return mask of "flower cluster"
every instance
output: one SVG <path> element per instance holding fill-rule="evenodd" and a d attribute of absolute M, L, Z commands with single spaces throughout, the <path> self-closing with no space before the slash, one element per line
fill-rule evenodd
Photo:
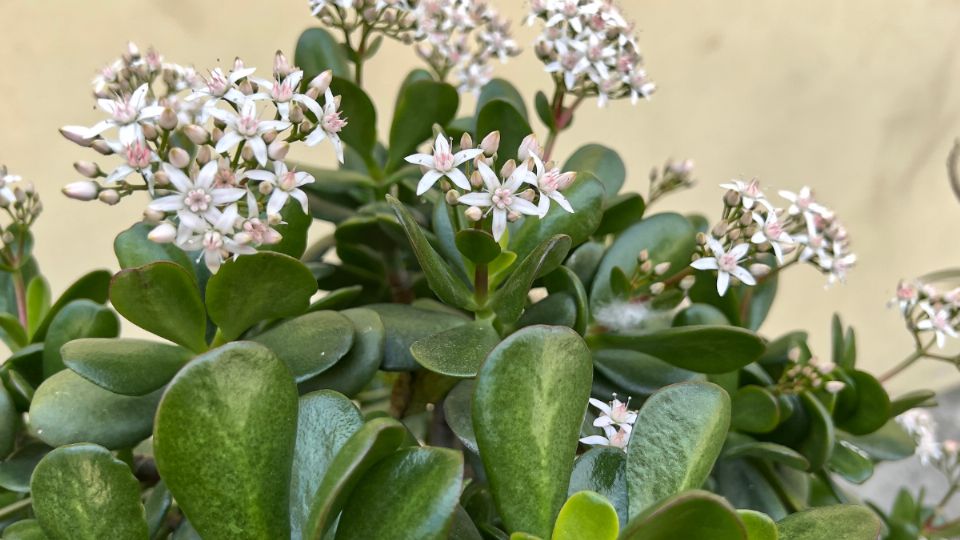
<path fill-rule="evenodd" d="M 528 135 L 522 142 L 517 153 L 517 160 L 508 160 L 497 173 L 493 168 L 500 143 L 499 132 L 491 132 L 476 149 L 468 133 L 461 138 L 459 152 L 453 153 L 450 141 L 441 134 L 437 136 L 432 154 L 413 154 L 405 160 L 421 167 L 423 174 L 415 192 L 421 196 L 443 178 L 452 182 L 455 188 L 444 185 L 447 203 L 468 205 L 465 216 L 474 223 L 492 214 L 492 232 L 498 242 L 506 230 L 507 223 L 519 220 L 523 215 L 545 217 L 552 202 L 571 214 L 575 211 L 561 192 L 572 184 L 576 175 L 571 172 L 562 172 L 551 162 L 543 163 L 543 150 L 533 135 Z M 466 172 L 459 167 L 466 167 Z"/>
<path fill-rule="evenodd" d="M 593 426 L 601 428 L 605 435 L 595 435 L 581 438 L 580 442 L 587 445 L 595 445 L 611 446 L 623 449 L 627 447 L 633 426 L 637 419 L 638 412 L 629 410 L 629 397 L 624 403 L 618 400 L 616 394 L 612 394 L 613 399 L 609 404 L 593 398 L 589 398 L 589 403 L 599 410 L 600 414 L 594 422 Z"/>
<path fill-rule="evenodd" d="M 612 0 L 532 0 L 528 25 L 539 19 L 545 27 L 535 43 L 535 53 L 545 63 L 547 72 L 553 73 L 566 92 L 580 96 L 599 95 L 598 105 L 603 106 L 610 100 L 629 96 L 634 103 L 640 98 L 649 98 L 656 86 L 648 78 L 633 30 Z"/>
<path fill-rule="evenodd" d="M 699 235 L 700 253 L 690 266 L 699 270 L 714 270 L 718 272 L 717 289 L 721 297 L 727 291 L 732 277 L 744 284 L 751 286 L 771 272 L 773 266 L 780 268 L 799 262 L 809 263 L 828 276 L 828 282 L 845 281 L 846 273 L 855 264 L 856 256 L 850 250 L 847 232 L 834 213 L 813 198 L 810 188 L 804 187 L 797 193 L 782 190 L 778 194 L 790 203 L 787 209 L 777 208 L 767 198 L 756 179 L 749 182 L 737 180 L 720 186 L 726 189 L 722 219 L 709 234 Z M 759 261 L 759 255 L 771 252 L 772 256 Z"/>
<path fill-rule="evenodd" d="M 831 394 L 836 394 L 843 390 L 846 386 L 844 382 L 830 378 L 836 369 L 836 365 L 830 361 L 821 361 L 811 355 L 805 348 L 795 347 L 789 351 L 788 356 L 794 364 L 783 372 L 777 386 L 780 391 L 794 394 L 809 390 L 823 390 Z"/>
<path fill-rule="evenodd" d="M 491 59 L 497 58 L 502 62 L 520 53 L 520 49 L 512 36 L 509 23 L 483 0 L 346 0 L 308 0 L 312 13 L 329 26 L 343 29 L 348 34 L 361 27 L 365 36 L 376 32 L 409 44 L 416 43 L 415 50 L 441 80 L 452 74 L 455 78 L 460 92 L 478 92 L 492 77 Z"/>
<path fill-rule="evenodd" d="M 951 452 L 955 461 L 957 450 L 957 443 L 953 441 L 946 441 L 942 443 L 938 440 L 936 422 L 927 410 L 919 408 L 913 408 L 897 416 L 896 420 L 914 439 L 917 445 L 915 452 L 923 465 L 928 465 L 939 462 L 945 457 L 944 452 L 945 448 Z"/>
<path fill-rule="evenodd" d="M 99 106 L 110 116 L 92 127 L 66 126 L 60 130 L 69 140 L 105 155 L 121 157 L 120 163 L 106 172 L 93 162 L 77 162 L 74 168 L 88 179 L 66 185 L 65 194 L 80 201 L 98 199 L 110 205 L 137 191 L 147 191 L 153 199 L 144 214 L 147 221 L 156 225 L 149 237 L 156 242 L 173 242 L 185 251 L 196 251 L 213 273 L 230 256 L 255 252 L 258 246 L 280 242 L 281 236 L 272 226 L 281 222 L 280 212 L 291 197 L 307 212 L 307 197 L 300 187 L 314 181 L 308 173 L 291 170 L 284 161 L 292 143 L 304 142 L 308 147 L 330 139 L 339 160 L 344 161 L 339 133 L 347 123 L 338 112 L 339 98 L 330 91 L 331 72 L 324 72 L 305 85 L 302 71 L 291 65 L 282 53 L 276 53 L 272 78 L 255 78 L 255 70 L 237 59 L 229 73 L 217 68 L 175 93 L 163 74 L 177 70 L 132 67 L 153 65 L 157 62 L 137 56 L 132 48 L 123 58 L 123 66 L 112 79 L 101 75 L 95 82 L 99 91 L 110 87 L 117 94 L 97 99 Z M 324 105 L 317 103 L 322 94 Z"/>
<path fill-rule="evenodd" d="M 947 291 L 941 291 L 933 285 L 918 281 L 902 281 L 897 285 L 896 297 L 890 301 L 890 305 L 897 305 L 906 322 L 907 327 L 912 333 L 933 332 L 935 340 L 939 348 L 944 348 L 947 337 L 956 338 L 960 335 L 960 287 L 954 288 Z"/>
<path fill-rule="evenodd" d="M 7 247 L 21 242 L 19 236 L 27 231 L 33 224 L 42 211 L 43 207 L 38 194 L 32 183 L 23 181 L 20 176 L 8 173 L 6 166 L 0 166 L 0 206 L 10 219 L 10 223 L 5 227 L 0 225 L 0 250 L 0 254 L 5 264 L 15 265 L 21 254 L 10 252 Z"/>
<path fill-rule="evenodd" d="M 688 158 L 679 162 L 668 160 L 661 169 L 653 168 L 650 173 L 649 178 L 650 185 L 646 204 L 649 206 L 659 199 L 673 192 L 693 187 L 695 183 L 693 176 L 694 162 Z"/>
<path fill-rule="evenodd" d="M 695 276 L 687 275 L 678 280 L 669 275 L 671 268 L 671 262 L 663 262 L 656 264 L 651 260 L 648 250 L 644 249 L 638 254 L 636 267 L 632 275 L 627 275 L 618 268 L 611 274 L 611 288 L 615 295 L 614 299 L 598 307 L 594 314 L 594 321 L 602 328 L 613 331 L 624 331 L 635 330 L 673 317 L 676 308 L 680 306 L 695 283 Z"/>

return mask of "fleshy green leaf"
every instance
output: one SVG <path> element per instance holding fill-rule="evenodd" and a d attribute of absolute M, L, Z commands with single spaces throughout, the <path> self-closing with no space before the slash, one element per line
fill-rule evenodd
<path fill-rule="evenodd" d="M 915 390 L 899 396 L 891 401 L 891 406 L 890 417 L 893 418 L 912 408 L 919 407 L 931 407 L 936 405 L 936 393 L 931 390 Z"/>
<path fill-rule="evenodd" d="M 29 334 L 33 334 L 42 322 L 49 311 L 51 306 L 51 293 L 49 284 L 43 276 L 37 276 L 29 281 L 26 292 L 26 309 L 28 325 L 27 326 Z"/>
<path fill-rule="evenodd" d="M 500 342 L 500 337 L 489 321 L 479 319 L 418 340 L 411 345 L 410 352 L 420 365 L 434 372 L 453 377 L 475 377 L 487 354 Z"/>
<path fill-rule="evenodd" d="M 477 101 L 476 110 L 477 116 L 487 103 L 496 99 L 500 99 L 509 102 L 521 115 L 525 120 L 528 117 L 526 105 L 522 96 L 518 90 L 507 80 L 499 78 L 494 78 L 482 87 Z"/>
<path fill-rule="evenodd" d="M 576 315 L 572 328 L 582 335 L 585 335 L 590 318 L 589 303 L 585 287 L 575 272 L 566 266 L 561 266 L 544 277 L 544 284 L 550 294 L 561 293 L 568 294 L 575 304 Z"/>
<path fill-rule="evenodd" d="M 466 448 L 475 454 L 479 454 L 472 419 L 472 407 L 474 383 L 474 379 L 466 379 L 459 382 L 447 395 L 443 402 L 444 410 L 444 419 L 452 431 Z"/>
<path fill-rule="evenodd" d="M 31 481 L 32 503 L 39 522 L 47 535 L 53 540 L 101 540 L 107 538 L 120 538 L 134 540 L 148 538 L 148 530 L 143 506 L 140 501 L 140 488 L 139 483 L 126 464 L 115 458 L 104 448 L 91 444 L 75 444 L 56 449 L 45 456 L 37 466 Z"/>
<path fill-rule="evenodd" d="M 411 247 L 424 272 L 428 283 L 433 292 L 444 302 L 458 307 L 468 307 L 474 305 L 472 293 L 463 282 L 429 243 L 420 227 L 405 206 L 391 195 L 386 199 L 394 211 L 410 242 Z"/>
<path fill-rule="evenodd" d="M 604 496 L 592 491 L 580 491 L 571 496 L 562 507 L 559 513 L 552 536 L 552 540 L 580 540 L 586 538 L 597 540 L 616 540 L 619 533 L 619 523 L 617 514 L 612 504 Z"/>
<path fill-rule="evenodd" d="M 551 272 L 559 266 L 569 251 L 571 242 L 569 236 L 557 235 L 546 240 L 521 261 L 514 271 L 494 294 L 490 303 L 500 322 L 504 324 L 511 324 L 517 321 L 521 315 L 527 300 L 529 291 L 535 279 Z"/>
<path fill-rule="evenodd" d="M 5 312 L 0 312 L 0 337 L 12 352 L 16 351 L 27 345 L 29 341 L 28 335 L 17 317 Z"/>
<path fill-rule="evenodd" d="M 463 457 L 459 452 L 442 448 L 409 448 L 398 451 L 374 465 L 363 477 L 346 502 L 338 524 L 336 538 L 344 540 L 365 540 L 375 538 L 379 540 L 404 540 L 413 538 L 427 540 L 441 540 L 446 538 L 459 498 L 463 472 Z"/>
<path fill-rule="evenodd" d="M 335 365 L 300 385 L 301 393 L 319 389 L 331 389 L 352 397 L 367 385 L 377 372 L 384 354 L 385 344 L 385 330 L 379 315 L 370 309 L 356 308 L 340 312 L 353 324 L 354 337 L 352 349 Z"/>
<path fill-rule="evenodd" d="M 866 507 L 851 505 L 837 505 L 826 507 L 816 508 L 792 514 L 777 523 L 781 540 L 822 540 L 828 538 L 832 540 L 875 540 L 880 532 L 881 526 L 880 520 Z"/>
<path fill-rule="evenodd" d="M 182 267 L 172 262 L 160 261 L 140 267 L 123 270 L 114 276 L 110 286 L 110 300 L 115 309 L 127 320 L 152 333 L 181 345 L 198 353 L 206 349 L 205 333 L 206 319 L 203 305 L 195 278 Z"/>
<path fill-rule="evenodd" d="M 780 409 L 778 399 L 765 388 L 754 385 L 747 385 L 738 389 L 732 398 L 732 406 L 731 429 L 752 433 L 767 433 L 776 428 L 780 421 Z"/>
<path fill-rule="evenodd" d="M 511 102 L 505 99 L 498 98 L 488 101 L 477 114 L 476 129 L 476 142 L 482 141 L 485 136 L 494 131 L 500 131 L 500 145 L 497 154 L 497 161 L 500 165 L 510 159 L 516 159 L 518 149 L 524 137 L 533 132 L 524 116 Z"/>
<path fill-rule="evenodd" d="M 420 80 L 406 85 L 401 89 L 391 127 L 389 141 L 389 157 L 385 170 L 390 173 L 403 165 L 405 157 L 414 153 L 419 145 L 433 135 L 433 124 L 444 126 L 453 119 L 459 105 L 459 96 L 455 88 L 446 83 L 429 80 Z"/>
<path fill-rule="evenodd" d="M 764 513 L 752 510 L 737 510 L 737 513 L 743 523 L 747 533 L 747 540 L 778 540 L 779 536 L 776 524 L 771 518 Z"/>
<path fill-rule="evenodd" d="M 765 342 L 753 333 L 747 330 L 733 327 L 711 326 L 690 326 L 672 328 L 646 333 L 611 333 L 592 336 L 587 339 L 593 348 L 627 349 L 636 351 L 656 357 L 677 367 L 702 373 L 718 374 L 736 370 L 758 359 L 765 349 Z"/>
<path fill-rule="evenodd" d="M 492 262 L 501 252 L 501 247 L 493 238 L 491 234 L 485 231 L 473 229 L 467 229 L 457 232 L 455 239 L 456 245 L 459 251 L 468 259 L 475 264 L 486 264 Z"/>
<path fill-rule="evenodd" d="M 638 256 L 642 250 L 647 249 L 652 264 L 657 265 L 664 262 L 670 262 L 670 269 L 664 278 L 682 270 L 689 264 L 691 256 L 695 248 L 695 230 L 683 216 L 673 213 L 664 213 L 650 216 L 633 225 L 621 233 L 608 249 L 596 271 L 591 290 L 591 305 L 594 310 L 614 299 L 610 281 L 611 271 L 617 266 L 628 276 L 633 274 L 639 265 Z"/>
<path fill-rule="evenodd" d="M 343 395 L 333 391 L 323 390 L 302 396 L 299 402 L 298 426 L 291 480 L 291 538 L 302 538 L 304 529 L 309 523 L 309 514 L 318 488 L 333 459 L 347 441 L 363 424 L 362 415 L 353 403 Z"/>
<path fill-rule="evenodd" d="M 805 471 L 809 469 L 809 463 L 805 457 L 789 447 L 769 442 L 760 442 L 748 440 L 744 442 L 731 443 L 724 449 L 723 457 L 727 459 L 733 459 L 745 457 L 754 457 L 785 465 L 795 469 Z"/>
<path fill-rule="evenodd" d="M 875 459 L 885 461 L 893 461 L 906 458 L 914 454 L 916 444 L 914 440 L 899 423 L 892 418 L 880 429 L 868 435 L 860 436 L 853 436 L 841 433 L 841 438 L 849 441 L 859 448 L 865 451 Z"/>
<path fill-rule="evenodd" d="M 466 323 L 466 319 L 457 315 L 422 309 L 402 304 L 373 304 L 366 307 L 378 313 L 381 317 L 386 334 L 386 340 L 381 369 L 388 371 L 409 371 L 417 369 L 418 365 L 410 350 L 412 344 L 424 338 Z"/>
<path fill-rule="evenodd" d="M 614 197 L 622 187 L 625 181 L 626 173 L 624 162 L 614 150 L 599 144 L 589 144 L 581 147 L 570 156 L 564 164 L 562 171 L 590 172 L 603 184 L 607 198 Z"/>
<path fill-rule="evenodd" d="M 90 442 L 112 449 L 131 448 L 149 436 L 153 425 L 153 416 L 163 390 L 135 397 L 116 394 L 102 388 L 69 370 L 64 370 L 45 380 L 37 389 L 29 410 L 31 432 L 47 444 L 54 447 L 79 442 Z"/>
<path fill-rule="evenodd" d="M 260 252 L 225 263 L 215 275 L 208 281 L 206 289 L 206 304 L 210 317 L 219 328 L 225 340 L 233 340 L 258 321 L 295 316 L 304 312 L 309 306 L 310 297 L 317 291 L 317 283 L 309 269 L 297 260 L 278 253 Z"/>
<path fill-rule="evenodd" d="M 47 313 L 45 319 L 31 336 L 31 342 L 36 343 L 46 340 L 47 330 L 53 319 L 64 307 L 74 300 L 87 299 L 100 304 L 106 302 L 112 274 L 104 270 L 96 270 L 84 275 L 72 284 L 57 300 Z"/>
<path fill-rule="evenodd" d="M 660 501 L 689 489 L 699 488 L 706 479 L 724 444 L 730 421 L 730 401 L 725 391 L 710 383 L 695 382 L 678 384 L 664 388 L 646 401 L 640 411 L 627 450 L 628 497 L 631 520 Z"/>
<path fill-rule="evenodd" d="M 3 531 L 3 540 L 47 540 L 48 538 L 41 527 L 39 523 L 36 519 L 24 519 L 8 525 Z"/>
<path fill-rule="evenodd" d="M 162 479 L 149 491 L 149 494 L 144 501 L 144 507 L 150 538 L 154 538 L 160 528 L 164 523 L 166 517 L 172 506 L 173 501 L 172 496 L 166 486 Z"/>
<path fill-rule="evenodd" d="M 864 435 L 875 431 L 884 425 L 891 416 L 891 406 L 890 399 L 886 391 L 877 379 L 868 373 L 861 371 L 855 370 L 847 373 L 852 379 L 857 398 L 856 407 L 851 416 L 838 423 L 837 427 L 855 435 Z"/>
<path fill-rule="evenodd" d="M 285 538 L 290 536 L 289 512 L 290 475 L 297 429 L 298 399 L 296 388 L 288 368 L 265 347 L 251 342 L 229 344 L 199 356 L 178 373 L 167 389 L 157 411 L 153 445 L 158 470 L 191 523 L 204 539 L 265 539 Z"/>
<path fill-rule="evenodd" d="M 391 418 L 375 418 L 365 424 L 349 438 L 330 463 L 314 498 L 310 514 L 309 525 L 304 528 L 304 539 L 323 540 L 326 530 L 330 527 L 354 489 L 368 470 L 378 462 L 390 455 L 405 441 L 407 432 L 404 426 Z"/>
<path fill-rule="evenodd" d="M 190 273 L 194 273 L 194 265 L 185 252 L 172 243 L 163 244 L 151 241 L 148 237 L 151 227 L 145 223 L 138 222 L 119 234 L 114 241 L 114 251 L 122 269 L 135 268 L 159 261 L 168 261 L 178 264 Z"/>
<path fill-rule="evenodd" d="M 0 464 L 0 487 L 17 493 L 28 493 L 30 489 L 30 479 L 37 464 L 52 448 L 40 442 L 34 441 L 21 447 Z"/>
<path fill-rule="evenodd" d="M 304 71 L 303 81 L 308 83 L 319 74 L 328 69 L 332 70 L 334 75 L 340 77 L 347 77 L 351 76 L 342 48 L 335 38 L 327 31 L 321 28 L 310 28 L 303 32 L 299 38 L 295 50 L 294 63 Z"/>
<path fill-rule="evenodd" d="M 173 377 L 193 356 L 191 352 L 178 346 L 156 342 L 136 339 L 119 339 L 87 338 L 73 340 L 63 346 L 61 350 L 66 366 L 89 381 L 114 393 L 132 396 L 141 396 L 159 389 L 166 385 Z"/>
<path fill-rule="evenodd" d="M 857 484 L 861 484 L 871 477 L 874 471 L 874 464 L 872 460 L 860 450 L 851 443 L 844 441 L 837 441 L 835 445 L 828 465 L 830 469 L 838 474 L 850 482 Z"/>
<path fill-rule="evenodd" d="M 555 204 L 551 204 L 550 209 L 543 218 L 535 219 L 531 216 L 519 222 L 510 232 L 510 249 L 518 254 L 521 259 L 530 253 L 546 240 L 556 235 L 566 235 L 570 237 L 572 246 L 576 246 L 586 241 L 595 231 L 602 217 L 603 186 L 589 173 L 580 173 L 570 187 L 563 192 L 575 212 L 570 214 Z"/>
<path fill-rule="evenodd" d="M 350 320 L 334 311 L 319 311 L 294 318 L 252 338 L 252 340 L 265 346 L 287 364 L 298 383 L 308 379 L 328 369 L 347 354 L 354 342 L 354 327 Z"/>
<path fill-rule="evenodd" d="M 119 332 L 119 322 L 113 311 L 104 306 L 88 300 L 75 300 L 58 312 L 49 327 L 44 345 L 43 360 L 44 376 L 49 377 L 65 368 L 61 354 L 61 347 L 70 341 L 78 338 L 97 337 L 105 338 L 118 336 Z"/>
<path fill-rule="evenodd" d="M 643 197 L 636 193 L 625 193 L 606 198 L 604 206 L 604 211 L 602 220 L 594 234 L 600 236 L 619 233 L 639 221 L 642 217 L 646 207 Z"/>
<path fill-rule="evenodd" d="M 565 266 L 571 269 L 579 278 L 586 288 L 589 288 L 593 280 L 598 267 L 604 255 L 606 248 L 602 243 L 590 241 L 585 243 L 574 249 L 565 262 Z"/>
<path fill-rule="evenodd" d="M 508 337 L 490 353 L 477 378 L 473 402 L 473 421 L 480 452 L 501 517 L 509 530 L 531 532 L 545 538 L 549 537 L 556 517 L 566 497 L 569 478 L 573 465 L 579 431 L 589 395 L 592 371 L 589 351 L 579 336 L 569 328 L 535 326 L 525 328 Z"/>
<path fill-rule="evenodd" d="M 551 104 L 547 96 L 542 91 L 538 91 L 535 96 L 535 108 L 539 118 L 550 131 L 556 131 L 556 121 Z"/>
<path fill-rule="evenodd" d="M 802 405 L 810 420 L 810 429 L 798 450 L 807 458 L 810 463 L 811 470 L 817 470 L 824 466 L 830 459 L 835 442 L 835 433 L 833 423 L 826 408 L 814 395 L 808 392 L 803 392 L 800 397 Z"/>
<path fill-rule="evenodd" d="M 625 527 L 628 513 L 626 470 L 626 453 L 617 448 L 604 446 L 592 448 L 577 458 L 570 480 L 568 492 L 571 496 L 577 492 L 587 490 L 598 493 L 604 497 L 613 505 L 619 518 L 619 527 Z"/>
<path fill-rule="evenodd" d="M 671 497 L 632 519 L 621 536 L 621 540 L 665 540 L 688 539 L 732 540 L 747 540 L 746 530 L 738 515 L 728 502 L 716 495 L 704 491 L 692 490 Z"/>
<path fill-rule="evenodd" d="M 597 371 L 609 380 L 614 382 L 625 395 L 637 398 L 651 395 L 661 388 L 673 384 L 695 380 L 702 380 L 703 376 L 693 372 L 675 367 L 655 357 L 634 351 L 613 349 L 604 349 L 593 352 L 594 365 Z M 604 399 L 609 399 L 609 396 L 600 396 Z"/>
<path fill-rule="evenodd" d="M 13 451 L 16 441 L 18 428 L 20 423 L 20 415 L 17 410 L 12 397 L 4 387 L 0 384 L 0 458 L 5 458 Z"/>
<path fill-rule="evenodd" d="M 363 158 L 368 167 L 375 164 L 373 160 L 373 155 L 377 142 L 376 125 L 377 127 L 376 108 L 366 92 L 348 79 L 335 76 L 331 82 L 330 89 L 334 95 L 342 97 L 339 109 L 343 117 L 349 122 L 340 133 L 342 141 L 357 151 Z"/>
<path fill-rule="evenodd" d="M 306 249 L 308 230 L 313 221 L 312 217 L 308 214 L 303 212 L 301 205 L 294 202 L 288 202 L 281 210 L 280 215 L 282 219 L 281 223 L 274 225 L 274 229 L 283 236 L 279 243 L 261 246 L 259 250 L 277 252 L 297 258 L 302 257 Z"/>

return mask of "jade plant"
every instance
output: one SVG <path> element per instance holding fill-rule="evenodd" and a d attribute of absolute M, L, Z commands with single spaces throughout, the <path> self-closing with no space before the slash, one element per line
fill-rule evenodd
<path fill-rule="evenodd" d="M 855 333 L 834 318 L 831 351 L 818 357 L 802 331 L 771 337 L 762 328 L 787 268 L 813 267 L 831 282 L 843 281 L 856 260 L 844 226 L 807 188 L 768 197 L 757 180 L 722 183 L 715 216 L 653 211 L 658 200 L 694 185 L 692 161 L 670 161 L 650 174 L 647 193 L 628 192 L 625 162 L 609 147 L 590 143 L 567 156 L 555 155 L 556 140 L 572 126 L 584 103 L 651 97 L 655 87 L 647 76 L 632 27 L 612 1 L 533 0 L 528 22 L 543 28 L 532 48 L 548 73 L 532 104 L 508 81 L 493 78 L 494 65 L 521 52 L 505 21 L 481 0 L 311 0 L 310 11 L 322 24 L 301 34 L 292 61 L 279 51 L 266 73 L 241 62 L 203 72 L 132 46 L 97 75 L 93 90 L 106 119 L 92 126 L 64 126 L 64 137 L 104 157 L 73 165 L 84 178 L 63 188 L 70 198 L 115 205 L 128 197 L 144 200 L 144 217 L 113 240 L 119 271 L 98 270 L 82 277 L 54 301 L 31 253 L 30 227 L 41 211 L 35 190 L 4 171 L 0 202 L 12 221 L 1 230 L 2 337 L 13 353 L 0 368 L 0 521 L 4 539 L 558 539 L 869 540 L 898 533 L 899 521 L 861 502 L 847 487 L 867 480 L 877 464 L 914 455 L 918 425 L 895 417 L 929 403 L 933 394 L 920 391 L 892 399 L 879 380 L 858 366 Z M 386 38 L 410 44 L 427 66 L 399 81 L 388 134 L 377 134 L 377 109 L 363 88 L 363 66 Z M 890 515 L 922 511 L 930 539 L 945 521 L 910 499 Z M 295 146 L 297 156 L 333 156 L 335 170 L 287 158 Z M 120 338 L 121 318 L 154 337 Z M 318 220 L 333 231 L 310 244 L 307 230 Z M 476 93 L 476 108 L 461 105 L 462 93 Z"/>

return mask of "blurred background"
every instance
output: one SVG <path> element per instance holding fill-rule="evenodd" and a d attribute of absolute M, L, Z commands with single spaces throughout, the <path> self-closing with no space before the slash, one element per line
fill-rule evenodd
<path fill-rule="evenodd" d="M 716 184 L 738 177 L 758 177 L 769 191 L 810 186 L 846 223 L 860 261 L 846 285 L 825 289 L 825 278 L 806 266 L 791 270 L 781 282 L 781 294 L 763 330 L 770 337 L 795 328 L 810 329 L 815 354 L 828 356 L 830 315 L 837 311 L 857 329 L 860 364 L 875 372 L 895 364 L 913 349 L 896 311 L 885 307 L 899 279 L 958 264 L 956 233 L 960 206 L 948 187 L 944 161 L 960 131 L 960 0 L 810 0 L 638 1 L 620 2 L 637 27 L 649 72 L 660 88 L 653 100 L 633 106 L 621 101 L 599 110 L 590 102 L 580 109 L 574 129 L 561 136 L 555 155 L 560 161 L 585 142 L 601 142 L 620 152 L 628 167 L 628 188 L 646 194 L 648 170 L 669 158 L 694 158 L 699 186 L 655 206 L 718 217 L 723 191 Z M 139 219 L 144 206 L 131 199 L 116 207 L 68 200 L 59 193 L 60 186 L 78 178 L 71 163 L 90 158 L 88 151 L 60 138 L 56 128 L 68 124 L 91 125 L 99 120 L 89 82 L 98 68 L 120 55 L 129 39 L 158 49 L 168 60 L 202 69 L 231 63 L 235 55 L 268 74 L 277 48 L 292 54 L 299 32 L 316 24 L 304 0 L 219 2 L 122 0 L 71 2 L 4 0 L 0 5 L 5 45 L 0 51 L 4 74 L 0 82 L 0 162 L 40 187 L 46 209 L 36 228 L 36 255 L 57 294 L 84 271 L 98 267 L 117 269 L 111 246 L 114 235 Z M 389 109 L 403 75 L 421 65 L 411 49 L 387 42 L 366 70 L 366 89 L 381 107 L 380 134 L 388 132 Z M 518 86 L 530 104 L 537 89 L 550 90 L 550 80 L 530 50 L 495 71 Z M 929 362 L 892 381 L 893 394 L 917 386 L 941 389 L 960 381 L 953 366 Z M 515 21 L 516 40 L 528 49 L 537 29 L 519 26 L 528 8 L 519 0 L 490 0 L 491 4 Z M 331 152 L 322 145 L 292 157 L 331 167 Z M 467 95 L 461 110 L 472 110 L 474 99 Z"/>

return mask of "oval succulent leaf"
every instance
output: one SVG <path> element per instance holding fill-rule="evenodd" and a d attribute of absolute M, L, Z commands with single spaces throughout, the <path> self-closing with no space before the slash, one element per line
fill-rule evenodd
<path fill-rule="evenodd" d="M 330 368 L 346 355 L 353 345 L 354 337 L 354 327 L 350 320 L 335 311 L 319 311 L 300 316 L 282 323 L 251 339 L 265 346 L 286 363 L 298 383 L 308 379 Z"/>
<path fill-rule="evenodd" d="M 836 505 L 825 507 L 816 508 L 792 514 L 777 523 L 781 540 L 820 540 L 827 538 L 834 540 L 872 540 L 876 539 L 881 529 L 881 523 L 874 513 L 865 507 L 852 505 Z"/>
<path fill-rule="evenodd" d="M 454 118 L 459 104 L 459 96 L 455 88 L 446 83 L 429 80 L 419 80 L 406 85 L 401 89 L 391 127 L 389 138 L 389 156 L 386 168 L 387 172 L 394 171 L 404 164 L 404 158 L 414 152 L 419 144 L 431 137 L 434 123 L 444 127 Z"/>
<path fill-rule="evenodd" d="M 589 351 L 579 336 L 569 328 L 534 326 L 525 328 L 509 336 L 490 353 L 477 378 L 473 402 L 473 422 L 479 449 L 501 517 L 510 531 L 524 531 L 546 538 L 550 536 L 556 516 L 565 499 L 581 424 L 584 416 L 592 378 L 592 365 Z"/>
<path fill-rule="evenodd" d="M 669 386 L 656 393 L 645 402 L 639 413 L 627 450 L 627 471 L 630 517 L 634 518 L 660 501 L 689 489 L 699 488 L 707 478 L 723 446 L 730 422 L 730 400 L 725 391 L 712 383 L 692 382 Z"/>
<path fill-rule="evenodd" d="M 78 444 L 60 447 L 46 455 L 36 467 L 31 483 L 34 511 L 46 535 L 53 540 L 100 540 L 105 538 L 148 539 L 148 532 L 144 508 L 140 501 L 140 486 L 127 464 L 117 459 L 105 448 L 91 444 Z"/>
<path fill-rule="evenodd" d="M 619 527 L 623 527 L 627 524 L 628 510 L 626 472 L 626 453 L 619 448 L 602 446 L 593 448 L 582 454 L 578 457 L 571 476 L 568 494 L 572 495 L 577 492 L 587 490 L 595 492 L 603 496 L 613 505 L 619 518 Z"/>
<path fill-rule="evenodd" d="M 692 490 L 671 497 L 635 517 L 621 535 L 621 540 L 674 540 L 680 538 L 701 538 L 713 540 L 747 540 L 746 530 L 737 513 L 726 500 L 714 494 L 702 491 Z"/>
<path fill-rule="evenodd" d="M 84 338 L 68 342 L 61 349 L 63 360 L 67 367 L 86 379 L 105 389 L 118 394 L 133 396 L 145 395 L 161 388 L 169 382 L 173 377 L 194 355 L 189 351 L 179 346 L 144 340 L 132 339 Z"/>
<path fill-rule="evenodd" d="M 114 312 L 107 307 L 86 299 L 79 299 L 71 302 L 55 316 L 48 329 L 43 352 L 43 369 L 45 378 L 65 369 L 61 351 L 61 347 L 74 339 L 98 337 L 105 338 L 118 336 L 120 330 L 119 322 Z"/>
<path fill-rule="evenodd" d="M 290 475 L 297 429 L 298 400 L 296 388 L 288 368 L 265 347 L 249 342 L 239 342 L 226 345 L 199 356 L 177 374 L 165 393 L 157 412 L 154 434 L 154 451 L 159 472 L 191 523 L 204 539 L 270 539 L 290 537 L 289 513 Z"/>
<path fill-rule="evenodd" d="M 525 258 L 520 263 L 492 297 L 490 303 L 499 320 L 504 324 L 512 324 L 520 318 L 527 300 L 530 289 L 535 279 L 551 272 L 560 265 L 569 251 L 571 243 L 570 237 L 563 235 L 556 235 L 544 241 Z"/>
<path fill-rule="evenodd" d="M 372 310 L 364 308 L 354 308 L 340 312 L 353 326 L 354 339 L 352 348 L 342 359 L 330 368 L 299 385 L 301 394 L 320 389 L 331 389 L 351 397 L 363 389 L 375 375 L 381 363 L 384 353 L 386 339 L 383 323 L 379 315 Z"/>
<path fill-rule="evenodd" d="M 586 538 L 597 540 L 616 540 L 619 533 L 619 525 L 617 513 L 611 503 L 601 495 L 592 491 L 580 491 L 571 496 L 562 507 L 558 516 L 551 540 L 578 540 Z"/>
<path fill-rule="evenodd" d="M 577 149 L 564 163 L 563 170 L 580 172 L 585 171 L 593 173 L 602 184 L 608 198 L 614 197 L 622 187 L 626 178 L 626 171 L 625 164 L 616 151 L 599 144 L 587 144 Z"/>
<path fill-rule="evenodd" d="M 489 321 L 476 320 L 418 340 L 411 345 L 410 352 L 419 364 L 431 371 L 453 377 L 475 377 L 487 354 L 500 342 L 500 337 Z"/>
<path fill-rule="evenodd" d="M 46 338 L 47 330 L 53 319 L 64 307 L 74 300 L 87 299 L 100 304 L 106 302 L 112 274 L 105 270 L 97 270 L 84 275 L 73 283 L 57 300 L 47 312 L 44 319 L 31 337 L 31 343 L 43 342 Z"/>

